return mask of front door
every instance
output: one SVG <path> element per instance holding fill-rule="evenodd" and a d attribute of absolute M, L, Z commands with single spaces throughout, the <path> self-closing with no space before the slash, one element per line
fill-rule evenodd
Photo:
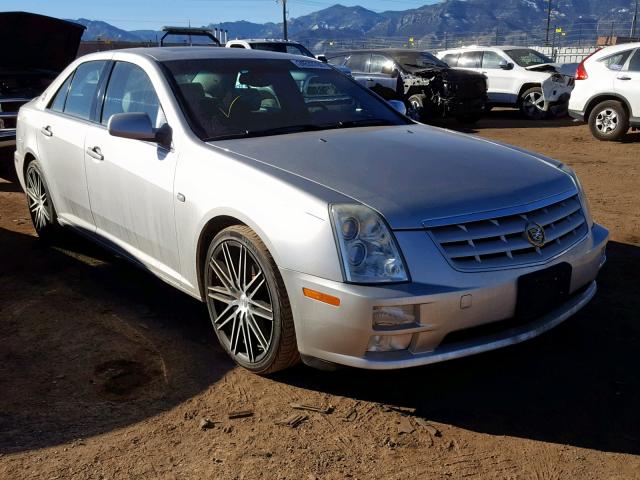
<path fill-rule="evenodd" d="M 156 128 L 166 123 L 163 111 L 151 81 L 141 66 L 126 62 L 115 62 L 107 87 L 99 124 L 88 129 L 85 142 L 86 148 L 85 162 L 91 207 L 99 234 L 107 240 L 124 249 L 163 277 L 177 277 L 180 270 L 175 226 L 173 182 L 178 154 L 172 149 L 166 149 L 153 142 L 128 139 L 111 136 L 107 130 L 108 120 L 113 114 L 141 112 L 147 114 Z"/>
<path fill-rule="evenodd" d="M 629 60 L 626 68 L 618 72 L 614 81 L 614 86 L 615 92 L 627 99 L 632 111 L 631 116 L 636 118 L 640 118 L 640 49 L 637 49 L 633 54 Z"/>

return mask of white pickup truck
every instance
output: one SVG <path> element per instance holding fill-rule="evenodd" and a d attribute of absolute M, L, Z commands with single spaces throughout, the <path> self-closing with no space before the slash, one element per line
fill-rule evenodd
<path fill-rule="evenodd" d="M 560 115 L 566 113 L 569 99 L 574 86 L 574 77 L 559 73 L 558 68 L 549 58 L 534 49 L 512 46 L 490 47 L 472 46 L 438 52 L 437 56 L 451 67 L 482 72 L 488 79 L 488 92 L 489 106 L 503 106 L 519 108 L 526 117 L 534 119 L 546 118 L 549 114 Z"/>

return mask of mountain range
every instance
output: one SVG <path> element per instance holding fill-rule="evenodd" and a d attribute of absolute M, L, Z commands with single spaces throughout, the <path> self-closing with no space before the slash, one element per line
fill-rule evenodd
<path fill-rule="evenodd" d="M 359 39 L 396 38 L 406 42 L 412 36 L 416 41 L 435 42 L 448 39 L 500 35 L 501 41 L 516 36 L 529 35 L 532 41 L 541 38 L 546 32 L 548 0 L 444 0 L 438 3 L 401 11 L 375 12 L 360 6 L 347 7 L 338 4 L 301 17 L 288 19 L 289 37 L 313 45 L 325 42 L 355 41 Z M 611 32 L 628 35 L 633 13 L 633 0 L 552 0 L 552 26 L 561 28 L 571 37 L 595 38 L 596 33 L 607 35 Z M 73 20 L 87 27 L 83 40 L 103 39 L 140 42 L 155 42 L 162 32 L 151 30 L 124 31 L 102 21 L 82 19 Z M 229 38 L 282 38 L 282 23 L 272 23 L 258 24 L 245 21 L 213 23 L 204 26 L 221 28 L 229 31 Z"/>

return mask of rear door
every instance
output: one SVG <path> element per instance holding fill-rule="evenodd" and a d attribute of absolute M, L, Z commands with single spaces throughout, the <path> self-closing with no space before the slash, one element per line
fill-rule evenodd
<path fill-rule="evenodd" d="M 81 228 L 93 231 L 95 227 L 90 208 L 84 165 L 85 136 L 93 117 L 97 99 L 98 86 L 105 73 L 108 62 L 101 60 L 82 63 L 65 81 L 56 93 L 41 120 L 40 131 L 38 135 L 38 147 L 45 174 L 51 190 L 55 207 L 60 218 Z"/>
<path fill-rule="evenodd" d="M 98 233 L 152 268 L 162 277 L 178 277 L 179 265 L 175 224 L 173 182 L 178 155 L 173 148 L 167 150 L 154 142 L 115 137 L 110 135 L 107 128 L 109 118 L 116 113 L 146 113 L 154 126 L 158 128 L 165 124 L 166 120 L 155 89 L 148 75 L 143 68 L 133 63 L 118 61 L 113 66 L 105 93 L 103 105 L 99 116 L 100 122 L 88 129 L 86 137 L 86 152 L 85 161 L 91 206 Z"/>
<path fill-rule="evenodd" d="M 630 57 L 625 68 L 619 71 L 614 81 L 614 88 L 615 92 L 627 99 L 632 111 L 631 117 L 640 118 L 640 49 L 637 49 Z"/>

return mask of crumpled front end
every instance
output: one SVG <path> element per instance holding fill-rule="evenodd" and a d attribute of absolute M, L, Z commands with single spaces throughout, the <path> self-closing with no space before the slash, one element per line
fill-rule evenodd
<path fill-rule="evenodd" d="M 461 71 L 453 69 L 426 69 L 404 74 L 402 78 L 405 92 L 405 96 L 409 97 L 416 94 L 424 95 L 423 114 L 428 117 L 439 117 L 471 115 L 481 113 L 487 101 L 487 82 L 485 76 L 472 72 Z"/>
<path fill-rule="evenodd" d="M 559 104 L 567 104 L 570 98 L 571 93 L 575 85 L 575 81 L 573 77 L 567 75 L 563 75 L 559 73 L 552 73 L 548 78 L 541 83 L 542 92 L 545 103 L 545 110 Z"/>

